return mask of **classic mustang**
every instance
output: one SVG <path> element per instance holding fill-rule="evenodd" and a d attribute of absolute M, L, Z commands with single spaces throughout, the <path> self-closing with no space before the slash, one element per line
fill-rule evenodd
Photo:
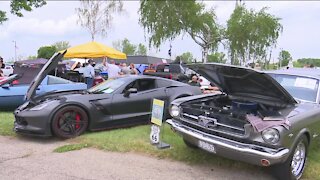
<path fill-rule="evenodd" d="M 188 66 L 192 69 L 205 77 L 219 87 L 222 93 L 181 98 L 172 102 L 170 106 L 170 113 L 173 118 L 166 121 L 171 125 L 173 130 L 181 135 L 187 146 L 197 147 L 221 156 L 261 166 L 271 166 L 275 176 L 280 179 L 299 179 L 303 173 L 310 143 L 316 140 L 320 130 L 319 81 L 320 73 L 315 70 L 287 70 L 268 72 L 261 72 L 250 69 L 232 66 L 217 64 L 200 64 Z"/>
<path fill-rule="evenodd" d="M 17 83 L 15 82 L 19 81 L 20 75 L 16 74 L 13 75 L 0 80 L 0 111 L 3 110 L 12 110 L 23 104 L 25 100 L 24 97 L 28 89 L 29 85 L 30 84 L 23 84 Z M 75 83 L 68 80 L 62 78 L 49 75 L 47 75 L 43 80 L 37 89 L 37 94 L 43 94 L 52 91 L 58 91 L 79 90 L 83 90 L 87 88 L 87 85 L 83 83 Z"/>
<path fill-rule="evenodd" d="M 68 138 L 78 136 L 86 130 L 97 130 L 108 129 L 117 127 L 130 126 L 146 123 L 150 121 L 151 107 L 153 98 L 164 100 L 167 104 L 176 98 L 194 95 L 201 94 L 200 88 L 191 86 L 186 84 L 171 80 L 162 78 L 145 76 L 129 76 L 108 80 L 88 90 L 82 91 L 73 91 L 57 93 L 49 93 L 35 97 L 35 92 L 38 86 L 47 73 L 54 69 L 58 62 L 63 56 L 63 54 L 57 53 L 50 59 L 30 85 L 26 96 L 28 101 L 16 109 L 14 113 L 15 117 L 14 129 L 17 133 L 46 136 L 56 135 L 57 137 Z"/>

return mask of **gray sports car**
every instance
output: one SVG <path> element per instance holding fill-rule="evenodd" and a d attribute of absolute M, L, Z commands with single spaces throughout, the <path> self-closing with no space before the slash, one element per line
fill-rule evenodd
<path fill-rule="evenodd" d="M 166 121 L 172 126 L 172 129 L 181 135 L 188 146 L 201 148 L 214 154 L 241 161 L 261 166 L 271 166 L 276 177 L 280 179 L 299 179 L 302 175 L 304 170 L 308 152 L 311 143 L 315 141 L 319 141 L 320 127 L 320 111 L 319 98 L 320 92 L 319 87 L 320 71 L 310 69 L 304 70 L 287 70 L 268 72 L 262 72 L 251 69 L 234 66 L 230 66 L 218 64 L 196 64 L 189 67 L 202 75 L 220 88 L 222 93 L 189 97 L 178 99 L 171 103 L 170 112 L 173 118 Z"/>
<path fill-rule="evenodd" d="M 201 94 L 200 88 L 191 86 L 186 84 L 171 80 L 162 78 L 145 76 L 129 76 L 108 80 L 88 90 L 62 92 L 56 93 L 49 93 L 39 96 L 35 96 L 35 92 L 38 86 L 48 72 L 55 68 L 59 61 L 63 56 L 63 54 L 57 53 L 48 61 L 38 75 L 32 82 L 27 93 L 27 102 L 16 109 L 14 113 L 15 116 L 14 129 L 17 133 L 33 135 L 46 136 L 54 135 L 64 138 L 69 138 L 77 136 L 87 130 L 93 131 L 148 123 L 150 119 L 152 100 L 154 98 L 164 100 L 166 104 L 177 98 L 194 95 Z"/>

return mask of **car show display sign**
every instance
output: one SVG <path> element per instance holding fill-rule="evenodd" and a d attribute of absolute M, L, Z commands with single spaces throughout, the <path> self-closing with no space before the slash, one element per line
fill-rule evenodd
<path fill-rule="evenodd" d="M 153 99 L 152 112 L 151 121 L 152 123 L 157 125 L 160 126 L 162 125 L 163 114 L 164 108 L 164 101 L 156 99 Z"/>
<path fill-rule="evenodd" d="M 150 138 L 151 144 L 158 144 L 160 140 L 160 127 L 156 125 L 152 125 L 151 128 Z"/>
<path fill-rule="evenodd" d="M 156 145 L 157 145 L 158 149 L 162 149 L 169 148 L 170 146 L 170 145 L 160 141 L 160 128 L 162 125 L 164 110 L 164 101 L 156 99 L 153 99 L 152 112 L 151 118 L 151 122 L 153 123 L 151 127 L 150 138 L 151 144 Z M 164 133 L 163 131 L 162 135 Z M 163 127 L 164 129 L 164 126 Z"/>

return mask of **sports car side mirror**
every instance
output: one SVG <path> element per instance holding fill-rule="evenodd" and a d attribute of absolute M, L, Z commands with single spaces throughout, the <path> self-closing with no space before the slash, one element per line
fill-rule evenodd
<path fill-rule="evenodd" d="M 129 89 L 124 93 L 124 97 L 130 97 L 128 96 L 132 93 L 137 93 L 137 89 L 135 88 L 131 88 Z"/>

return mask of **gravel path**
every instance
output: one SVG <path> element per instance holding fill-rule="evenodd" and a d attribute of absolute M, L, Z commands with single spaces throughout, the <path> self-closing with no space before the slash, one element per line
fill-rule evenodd
<path fill-rule="evenodd" d="M 49 180 L 53 179 L 61 180 L 68 179 L 66 180 L 108 179 L 123 179 L 134 180 L 149 179 L 184 180 L 195 179 L 199 180 L 206 179 L 217 180 L 224 179 L 251 180 L 264 179 L 273 179 L 265 171 L 257 169 L 244 171 L 235 169 L 226 169 L 219 167 L 195 166 L 188 165 L 180 162 L 165 160 L 133 153 L 124 153 L 106 152 L 90 148 L 63 153 L 54 153 L 53 150 L 58 147 L 67 143 L 65 142 L 53 139 L 41 139 L 17 137 L 6 137 L 0 136 L 0 179 L 4 180 L 8 179 L 12 180 L 17 179 L 22 180 L 27 179 L 38 180 Z"/>

